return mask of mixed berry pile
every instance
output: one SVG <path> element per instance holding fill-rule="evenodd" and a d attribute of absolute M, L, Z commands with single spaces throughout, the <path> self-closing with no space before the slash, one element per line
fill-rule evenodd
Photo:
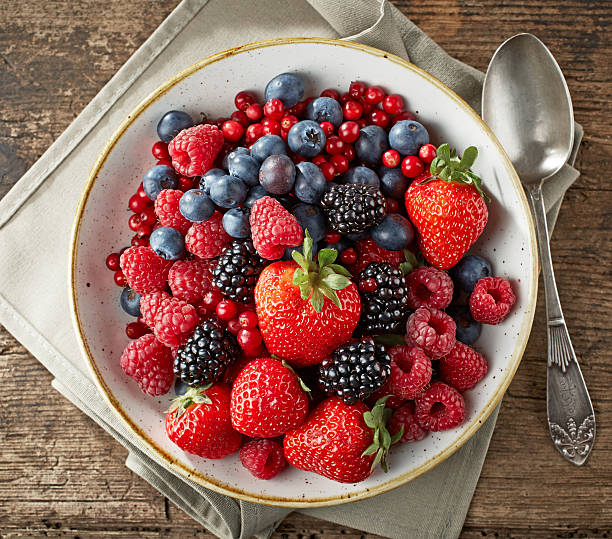
<path fill-rule="evenodd" d="M 478 339 L 482 324 L 499 324 L 516 302 L 509 281 L 494 276 L 490 262 L 467 252 L 483 230 L 489 217 L 480 178 L 470 171 L 478 152 L 472 146 L 459 157 L 447 144 L 432 146 L 427 128 L 405 109 L 401 96 L 354 81 L 345 94 L 329 88 L 318 97 L 304 98 L 304 83 L 298 74 L 283 73 L 267 83 L 263 104 L 250 92 L 238 92 L 231 117 L 197 123 L 183 111 L 169 111 L 159 121 L 153 155 L 157 160 L 129 201 L 132 245 L 108 256 L 106 263 L 121 288 L 120 306 L 136 319 L 125 327 L 130 341 L 121 358 L 121 367 L 148 395 L 176 394 L 166 417 L 167 434 L 182 450 L 210 459 L 223 458 L 239 450 L 241 463 L 256 477 L 270 480 L 288 464 L 345 483 L 367 479 L 379 462 L 386 471 L 386 458 L 391 445 L 422 440 L 428 432 L 456 428 L 466 416 L 463 392 L 471 389 L 487 374 L 487 360 L 471 345 Z"/>

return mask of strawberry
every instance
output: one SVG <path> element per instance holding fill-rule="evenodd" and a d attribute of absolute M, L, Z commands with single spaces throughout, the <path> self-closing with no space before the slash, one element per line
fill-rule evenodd
<path fill-rule="evenodd" d="M 461 160 L 455 155 L 455 149 L 451 152 L 448 144 L 442 144 L 437 151 L 437 156 L 431 163 L 430 170 L 431 176 L 423 181 L 414 181 L 405 193 L 405 204 L 409 216 L 419 233 L 419 247 L 425 258 L 430 264 L 441 269 L 448 269 L 456 264 L 481 234 L 487 222 L 488 212 L 485 202 L 488 198 L 481 188 L 481 179 L 469 170 L 478 155 L 475 146 L 466 149 Z"/>
<path fill-rule="evenodd" d="M 330 397 L 318 405 L 303 425 L 285 434 L 284 445 L 285 456 L 289 463 L 298 468 L 317 473 L 331 479 L 345 483 L 359 482 L 370 476 L 379 462 L 387 472 L 386 458 L 389 448 L 401 438 L 403 431 L 402 427 L 393 438 L 386 429 L 386 424 L 392 413 L 391 409 L 385 407 L 386 398 L 380 399 L 371 410 L 362 402 L 347 406 L 339 397 Z"/>
<path fill-rule="evenodd" d="M 308 413 L 308 395 L 303 384 L 294 371 L 283 362 L 272 358 L 261 358 L 250 362 L 240 373 L 234 382 L 231 394 L 230 414 L 233 428 L 250 437 L 270 438 L 284 434 L 289 430 L 298 426 L 304 421 Z"/>
<path fill-rule="evenodd" d="M 318 254 L 317 262 L 312 260 L 312 240 L 306 230 L 302 253 L 293 251 L 294 261 L 276 262 L 269 265 L 261 273 L 255 289 L 255 301 L 260 330 L 269 352 L 299 367 L 320 363 L 332 351 L 349 340 L 358 322 L 360 315 L 360 297 L 356 287 L 349 279 L 350 274 L 343 266 L 334 263 L 338 252 L 333 249 L 322 249 Z"/>
<path fill-rule="evenodd" d="M 185 394 L 174 398 L 166 417 L 166 431 L 169 439 L 185 451 L 208 459 L 221 459 L 235 452 L 241 444 L 242 435 L 234 430 L 231 425 L 230 414 L 230 389 L 227 385 L 220 383 L 200 387 L 190 387 Z"/>

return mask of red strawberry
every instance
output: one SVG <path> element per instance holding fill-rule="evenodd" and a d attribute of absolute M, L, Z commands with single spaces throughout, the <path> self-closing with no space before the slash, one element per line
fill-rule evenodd
<path fill-rule="evenodd" d="M 248 436 L 267 438 L 278 436 L 300 425 L 305 419 L 308 413 L 308 396 L 295 372 L 275 358 L 261 358 L 250 362 L 240 373 L 233 384 L 230 407 L 232 426 L 238 431 Z"/>
<path fill-rule="evenodd" d="M 284 440 L 285 456 L 289 463 L 298 468 L 317 473 L 331 479 L 345 483 L 359 482 L 370 476 L 376 466 L 380 461 L 386 472 L 386 456 L 391 445 L 397 441 L 403 433 L 403 428 L 392 439 L 385 426 L 392 412 L 384 406 L 385 398 L 378 401 L 371 412 L 362 401 L 350 406 L 337 397 L 330 397 L 315 408 L 304 424 L 286 434 Z"/>
<path fill-rule="evenodd" d="M 214 459 L 223 458 L 235 452 L 241 444 L 242 436 L 232 428 L 230 418 L 230 388 L 223 383 L 216 383 L 211 386 L 189 388 L 186 393 L 174 399 L 171 407 L 166 416 L 166 429 L 169 439 L 185 451 L 205 458 Z"/>
<path fill-rule="evenodd" d="M 255 300 L 260 330 L 269 352 L 299 367 L 320 363 L 332 351 L 349 340 L 357 324 L 360 314 L 360 298 L 356 287 L 349 279 L 350 274 L 341 266 L 334 263 L 338 252 L 332 249 L 322 249 L 318 255 L 318 264 L 312 260 L 312 240 L 307 233 L 303 248 L 304 256 L 294 250 L 293 256 L 296 261 L 270 263 L 261 273 L 255 289 Z"/>
<path fill-rule="evenodd" d="M 488 212 L 485 202 L 486 196 L 480 187 L 481 179 L 468 170 L 476 158 L 477 152 L 475 147 L 466 148 L 462 160 L 451 154 L 448 144 L 438 147 L 437 156 L 431 163 L 431 177 L 423 181 L 414 181 L 406 192 L 405 197 L 406 208 L 409 216 L 419 233 L 419 247 L 427 261 L 434 266 L 444 270 L 455 265 L 481 234 L 487 222 Z"/>

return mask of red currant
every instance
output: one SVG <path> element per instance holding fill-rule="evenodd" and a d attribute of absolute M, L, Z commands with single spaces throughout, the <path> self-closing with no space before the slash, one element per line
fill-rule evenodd
<path fill-rule="evenodd" d="M 326 89 L 321 92 L 320 96 L 323 97 L 328 97 L 337 100 L 339 99 L 339 93 L 337 90 L 333 89 Z"/>
<path fill-rule="evenodd" d="M 397 94 L 390 94 L 385 97 L 382 102 L 382 106 L 385 112 L 392 114 L 398 114 L 403 110 L 404 104 L 403 100 L 401 96 Z"/>
<path fill-rule="evenodd" d="M 134 231 L 136 231 L 140 227 L 142 223 L 141 222 L 140 214 L 133 214 L 129 217 L 128 224 L 129 228 Z"/>
<path fill-rule="evenodd" d="M 307 105 L 305 101 L 300 101 L 302 102 L 299 102 L 295 105 L 287 110 L 287 112 L 296 116 L 299 118 L 301 118 L 305 112 L 306 108 Z"/>
<path fill-rule="evenodd" d="M 346 92 L 346 93 L 341 94 L 339 98 L 339 102 L 343 105 L 347 102 L 351 100 L 352 100 L 352 95 L 351 97 L 350 93 Z"/>
<path fill-rule="evenodd" d="M 151 332 L 151 330 L 144 324 L 138 321 L 127 324 L 125 332 L 129 339 L 137 339 L 142 336 Z"/>
<path fill-rule="evenodd" d="M 237 93 L 234 100 L 235 105 L 237 109 L 243 111 L 250 105 L 256 102 L 255 96 L 251 93 L 246 91 L 242 91 Z"/>
<path fill-rule="evenodd" d="M 357 120 L 362 116 L 363 112 L 363 105 L 358 101 L 354 100 L 350 100 L 345 103 L 343 108 L 343 112 L 344 116 L 347 120 Z"/>
<path fill-rule="evenodd" d="M 357 123 L 353 121 L 346 121 L 339 126 L 338 131 L 338 135 L 343 142 L 347 143 L 351 143 L 356 141 L 359 136 L 359 127 Z"/>
<path fill-rule="evenodd" d="M 382 156 L 382 162 L 384 166 L 389 168 L 393 168 L 399 165 L 401 160 L 401 157 L 398 151 L 393 149 L 391 149 L 384 152 Z"/>
<path fill-rule="evenodd" d="M 254 103 L 250 105 L 245 109 L 245 114 L 249 120 L 253 121 L 257 121 L 261 119 L 263 115 L 263 110 L 262 106 L 258 103 Z"/>
<path fill-rule="evenodd" d="M 326 136 L 331 136 L 334 132 L 334 126 L 330 122 L 326 121 L 320 123 L 320 126 L 324 132 Z"/>
<path fill-rule="evenodd" d="M 223 124 L 223 123 L 229 120 L 229 118 L 225 117 L 221 117 L 214 120 L 213 124 L 214 123 L 220 130 Z"/>
<path fill-rule="evenodd" d="M 131 245 L 134 246 L 145 246 L 143 247 L 149 246 L 149 235 L 143 235 L 141 236 L 137 234 L 137 235 L 133 236 L 131 240 Z"/>
<path fill-rule="evenodd" d="M 326 162 L 326 160 L 324 156 L 320 154 L 311 159 L 312 163 L 318 166 L 325 162 Z"/>
<path fill-rule="evenodd" d="M 425 168 L 423 162 L 416 156 L 406 156 L 402 162 L 401 167 L 402 172 L 406 177 L 411 178 L 415 178 L 424 172 Z"/>
<path fill-rule="evenodd" d="M 136 232 L 139 237 L 145 237 L 146 235 L 147 239 L 153 231 L 153 227 L 149 225 L 142 224 L 137 228 Z"/>
<path fill-rule="evenodd" d="M 234 318 L 234 319 L 228 321 L 227 324 L 227 328 L 232 334 L 237 335 L 241 328 L 238 318 Z"/>
<path fill-rule="evenodd" d="M 348 170 L 349 166 L 349 160 L 343 155 L 335 155 L 331 157 L 330 162 L 334 167 L 335 171 L 335 175 L 339 175 L 344 173 Z"/>
<path fill-rule="evenodd" d="M 367 122 L 365 118 L 361 118 L 355 121 L 358 125 L 360 130 L 367 126 Z"/>
<path fill-rule="evenodd" d="M 361 99 L 360 97 L 360 103 L 362 104 L 363 110 L 363 115 L 367 117 L 369 117 L 370 113 L 374 110 L 374 106 L 370 104 L 362 97 Z"/>
<path fill-rule="evenodd" d="M 184 192 L 189 190 L 193 188 L 194 186 L 194 180 L 193 178 L 189 178 L 182 176 L 179 177 L 178 186 L 179 190 L 183 191 Z"/>
<path fill-rule="evenodd" d="M 361 291 L 367 293 L 371 293 L 377 290 L 377 284 L 375 279 L 373 278 L 369 278 L 359 282 L 358 286 Z"/>
<path fill-rule="evenodd" d="M 238 318 L 241 328 L 246 329 L 253 329 L 257 327 L 258 323 L 258 318 L 255 312 L 247 310 L 241 313 Z"/>
<path fill-rule="evenodd" d="M 234 301 L 226 299 L 222 299 L 216 306 L 216 313 L 219 318 L 225 321 L 231 320 L 237 317 L 238 311 L 238 306 Z"/>
<path fill-rule="evenodd" d="M 152 152 L 153 156 L 157 159 L 164 159 L 169 157 L 168 148 L 167 144 L 162 141 L 157 141 L 152 148 Z"/>
<path fill-rule="evenodd" d="M 419 150 L 419 156 L 422 161 L 426 164 L 430 164 L 436 156 L 437 151 L 435 146 L 432 144 L 424 144 Z"/>
<path fill-rule="evenodd" d="M 281 131 L 280 135 L 282 139 L 283 139 L 286 143 L 288 139 L 288 135 L 289 131 L 286 130 L 281 127 Z"/>
<path fill-rule="evenodd" d="M 265 103 L 263 108 L 265 116 L 274 120 L 280 120 L 284 114 L 284 105 L 280 99 L 271 99 Z"/>
<path fill-rule="evenodd" d="M 147 225 L 153 225 L 156 221 L 158 219 L 153 206 L 147 206 L 140 214 L 140 219 L 142 224 Z"/>
<path fill-rule="evenodd" d="M 326 143 L 326 150 L 330 155 L 334 155 L 341 154 L 344 146 L 344 142 L 337 136 L 328 136 Z"/>
<path fill-rule="evenodd" d="M 366 86 L 363 82 L 359 81 L 352 81 L 349 87 L 349 94 L 355 99 L 360 97 L 364 95 L 366 90 Z"/>
<path fill-rule="evenodd" d="M 128 205 L 130 210 L 135 213 L 139 213 L 145 209 L 148 205 L 147 200 L 142 198 L 137 194 L 135 194 L 130 197 Z"/>
<path fill-rule="evenodd" d="M 355 263 L 357 259 L 357 254 L 354 248 L 348 248 L 341 252 L 340 259 L 343 264 L 345 264 L 350 265 Z"/>
<path fill-rule="evenodd" d="M 223 296 L 219 290 L 215 288 L 205 293 L 202 299 L 202 304 L 207 310 L 211 311 L 215 310 L 217 305 L 223 300 Z"/>
<path fill-rule="evenodd" d="M 318 165 L 326 180 L 329 182 L 333 180 L 335 175 L 335 169 L 333 165 L 329 162 L 324 162 L 319 165 Z"/>
<path fill-rule="evenodd" d="M 264 135 L 263 130 L 263 126 L 259 123 L 254 123 L 249 126 L 246 131 L 246 140 L 248 144 L 252 144 Z"/>
<path fill-rule="evenodd" d="M 383 110 L 379 109 L 375 109 L 371 111 L 371 112 L 368 118 L 370 124 L 378 126 L 386 130 L 390 122 L 390 116 Z"/>
<path fill-rule="evenodd" d="M 108 269 L 114 271 L 118 271 L 120 268 L 120 255 L 117 253 L 112 253 L 107 256 L 106 261 L 106 265 Z"/>
<path fill-rule="evenodd" d="M 324 237 L 325 242 L 329 244 L 335 244 L 339 242 L 341 238 L 341 236 L 338 232 L 330 231 L 332 232 L 327 232 Z"/>
<path fill-rule="evenodd" d="M 397 122 L 405 120 L 409 120 L 411 121 L 416 120 L 416 116 L 410 112 L 408 111 L 403 111 L 393 116 L 391 122 L 392 125 L 395 125 Z"/>
<path fill-rule="evenodd" d="M 261 122 L 263 134 L 268 135 L 272 134 L 275 135 L 280 135 L 281 131 L 281 127 L 280 123 L 276 120 L 266 117 Z"/>
<path fill-rule="evenodd" d="M 238 122 L 245 128 L 250 124 L 250 121 L 248 117 L 245 112 L 240 110 L 236 110 L 231 114 L 230 119 L 231 120 Z"/>
<path fill-rule="evenodd" d="M 372 105 L 376 105 L 382 102 L 385 96 L 385 92 L 381 87 L 377 86 L 373 86 L 366 89 L 364 96 L 365 100 Z"/>
<path fill-rule="evenodd" d="M 285 114 L 282 118 L 280 122 L 281 128 L 286 131 L 288 132 L 294 124 L 295 125 L 298 121 L 298 117 L 292 114 Z"/>
<path fill-rule="evenodd" d="M 169 157 L 167 158 L 159 159 L 156 164 L 157 165 L 161 165 L 172 166 L 172 162 L 170 158 Z"/>
<path fill-rule="evenodd" d="M 399 210 L 399 206 L 398 202 L 394 199 L 388 197 L 385 199 L 386 203 L 386 207 L 387 213 L 397 213 Z"/>
<path fill-rule="evenodd" d="M 224 122 L 221 129 L 225 139 L 234 142 L 238 142 L 242 137 L 244 133 L 244 126 L 240 122 L 233 120 L 229 120 Z"/>
<path fill-rule="evenodd" d="M 356 155 L 353 145 L 349 144 L 345 144 L 343 151 L 344 156 L 348 159 L 349 163 L 352 159 L 353 161 Z"/>
<path fill-rule="evenodd" d="M 256 329 L 240 329 L 237 335 L 237 340 L 239 345 L 245 350 L 254 350 L 258 348 L 262 343 L 262 337 L 260 332 Z"/>
<path fill-rule="evenodd" d="M 294 164 L 297 164 L 303 162 L 307 160 L 306 158 L 298 154 L 293 154 L 291 157 L 292 160 Z"/>
<path fill-rule="evenodd" d="M 121 270 L 119 270 L 114 273 L 114 280 L 116 284 L 120 287 L 124 287 L 127 285 L 127 281 L 125 276 Z"/>
<path fill-rule="evenodd" d="M 146 201 L 151 202 L 148 196 L 144 190 L 142 183 L 141 183 L 138 188 L 136 194 L 140 197 L 146 200 Z"/>

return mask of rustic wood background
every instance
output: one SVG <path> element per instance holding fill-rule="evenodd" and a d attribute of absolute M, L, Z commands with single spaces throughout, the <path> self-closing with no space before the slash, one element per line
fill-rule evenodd
<path fill-rule="evenodd" d="M 584 126 L 585 136 L 577 164 L 583 175 L 567 194 L 552 243 L 561 297 L 569 327 L 595 407 L 598 425 L 596 446 L 588 465 L 577 469 L 564 461 L 551 446 L 545 418 L 545 365 L 546 349 L 543 306 L 538 307 L 532 335 L 524 359 L 506 396 L 479 483 L 461 537 L 608 537 L 612 536 L 611 330 L 612 294 L 612 246 L 611 242 L 612 192 L 609 181 L 612 164 L 612 131 L 610 103 L 612 92 L 610 30 L 612 22 L 612 3 L 604 1 L 560 0 L 430 0 L 426 2 L 395 1 L 396 5 L 453 55 L 483 70 L 500 42 L 518 32 L 533 31 L 549 45 L 563 69 L 573 97 L 576 119 Z M 125 450 L 49 386 L 51 375 L 19 344 L 0 327 L 0 537 L 50 536 L 99 537 L 213 537 L 124 467 Z M 6 193 L 175 6 L 178 1 L 8 0 L 0 11 L 0 196 Z M 374 537 L 355 530 L 294 514 L 280 526 L 274 538 Z"/>

